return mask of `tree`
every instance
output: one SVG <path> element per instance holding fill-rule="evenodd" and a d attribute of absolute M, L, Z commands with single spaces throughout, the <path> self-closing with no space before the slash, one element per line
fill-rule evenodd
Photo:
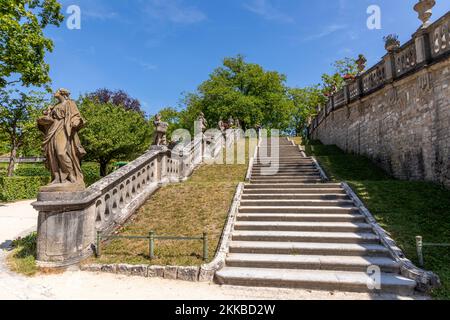
<path fill-rule="evenodd" d="M 129 94 L 122 90 L 113 91 L 108 89 L 103 88 L 96 91 L 92 93 L 88 94 L 89 99 L 94 100 L 100 103 L 106 104 L 107 103 L 111 103 L 117 106 L 122 106 L 125 110 L 134 111 L 139 113 L 143 116 L 145 115 L 141 108 L 141 104 L 139 100 L 131 97 Z"/>
<path fill-rule="evenodd" d="M 0 89 L 4 88 L 11 84 L 20 82 L 24 86 L 41 86 L 50 82 L 49 71 L 49 65 L 44 60 L 46 52 L 51 52 L 53 49 L 53 42 L 44 36 L 43 30 L 50 25 L 59 26 L 65 17 L 61 14 L 61 6 L 57 0 L 0 0 Z"/>
<path fill-rule="evenodd" d="M 182 112 L 181 121 L 184 127 L 192 129 L 193 123 L 201 110 L 204 114 L 209 123 L 214 126 L 221 118 L 225 121 L 230 117 L 239 120 L 244 129 L 253 128 L 258 124 L 268 129 L 286 129 L 289 125 L 289 116 L 292 106 L 292 101 L 287 97 L 286 76 L 274 71 L 266 71 L 258 64 L 247 63 L 242 55 L 235 57 L 225 58 L 222 66 L 216 69 L 205 82 L 200 85 L 196 93 L 186 94 L 184 102 L 188 107 Z"/>
<path fill-rule="evenodd" d="M 0 132 L 7 136 L 9 141 L 10 159 L 8 169 L 8 176 L 12 176 L 14 171 L 15 162 L 20 148 L 32 148 L 36 149 L 39 144 L 38 140 L 39 134 L 36 125 L 36 120 L 40 113 L 44 107 L 44 101 L 43 94 L 37 93 L 27 94 L 13 90 L 5 91 L 0 89 Z"/>
<path fill-rule="evenodd" d="M 343 88 L 345 81 L 345 76 L 356 76 L 358 72 L 358 66 L 355 59 L 346 57 L 346 58 L 337 61 L 333 63 L 334 73 L 330 75 L 328 74 L 322 74 L 322 91 L 326 96 L 330 95 Z"/>
<path fill-rule="evenodd" d="M 85 128 L 80 131 L 80 137 L 83 145 L 87 151 L 86 160 L 91 160 L 99 162 L 101 176 L 106 176 L 108 164 L 113 160 L 131 160 L 142 153 L 148 148 L 151 138 L 152 130 L 148 122 L 140 113 L 127 110 L 110 102 L 103 103 L 84 97 L 81 102 L 80 108 L 80 112 L 87 122 Z"/>
<path fill-rule="evenodd" d="M 296 135 L 298 136 L 303 134 L 305 129 L 309 124 L 309 120 L 316 115 L 317 111 L 316 110 L 317 106 L 322 105 L 326 102 L 319 85 L 303 88 L 293 88 L 289 90 L 289 94 L 290 98 L 293 102 L 294 106 L 292 113 L 291 119 L 292 123 L 291 126 L 295 131 Z"/>

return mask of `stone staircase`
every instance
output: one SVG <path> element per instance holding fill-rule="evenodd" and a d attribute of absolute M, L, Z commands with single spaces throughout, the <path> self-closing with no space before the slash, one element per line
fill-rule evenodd
<path fill-rule="evenodd" d="M 268 166 L 266 161 L 270 159 L 270 139 L 265 147 L 260 147 L 258 159 L 253 166 L 251 181 L 245 186 L 233 232 L 225 267 L 216 273 L 216 280 L 219 284 L 253 286 L 268 286 L 337 291 L 376 292 L 369 289 L 368 284 L 369 276 L 367 272 L 368 267 L 375 265 L 381 269 L 381 288 L 378 292 L 408 295 L 414 292 L 416 282 L 399 275 L 400 267 L 391 257 L 388 250 L 366 222 L 365 217 L 354 204 L 339 183 L 323 183 L 319 172 L 312 159 L 307 157 L 286 138 L 280 138 L 279 143 L 279 169 L 275 175 L 265 175 Z"/>

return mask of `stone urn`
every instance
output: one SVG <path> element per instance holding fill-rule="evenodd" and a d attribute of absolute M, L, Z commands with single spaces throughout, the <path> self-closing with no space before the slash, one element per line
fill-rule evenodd
<path fill-rule="evenodd" d="M 390 53 L 391 53 L 397 50 L 400 46 L 400 41 L 398 40 L 398 36 L 394 34 L 392 34 L 387 36 L 386 36 L 383 38 L 385 42 L 385 49 Z"/>
<path fill-rule="evenodd" d="M 435 5 L 435 0 L 419 0 L 419 2 L 414 6 L 414 10 L 418 13 L 419 18 L 422 22 L 422 27 L 420 28 L 426 28 L 431 24 L 430 19 L 432 15 L 432 9 Z"/>

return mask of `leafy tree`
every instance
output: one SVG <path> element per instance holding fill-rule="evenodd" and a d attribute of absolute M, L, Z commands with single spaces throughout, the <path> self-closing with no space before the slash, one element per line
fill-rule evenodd
<path fill-rule="evenodd" d="M 289 90 L 289 94 L 290 98 L 293 102 L 294 106 L 292 113 L 291 122 L 292 120 L 291 126 L 295 131 L 296 135 L 298 136 L 303 134 L 305 129 L 309 124 L 312 117 L 316 115 L 316 106 L 322 105 L 326 102 L 319 85 L 303 88 L 293 88 Z"/>
<path fill-rule="evenodd" d="M 40 86 L 50 82 L 49 73 L 49 65 L 44 62 L 45 53 L 53 51 L 53 42 L 44 36 L 44 30 L 47 26 L 52 25 L 59 26 L 65 17 L 61 14 L 61 6 L 57 0 L 0 0 L 0 89 L 12 84 L 20 82 L 23 86 Z"/>
<path fill-rule="evenodd" d="M 36 120 L 40 113 L 44 107 L 44 101 L 43 94 L 37 93 L 26 94 L 15 90 L 0 90 L 0 132 L 7 137 L 9 142 L 10 160 L 8 168 L 8 176 L 12 176 L 16 159 L 20 149 L 32 150 L 36 150 L 40 144 L 38 139 L 39 133 L 36 124 Z"/>
<path fill-rule="evenodd" d="M 358 67 L 355 59 L 351 58 L 345 58 L 341 60 L 337 60 L 333 65 L 334 69 L 334 73 L 330 75 L 328 74 L 322 74 L 322 90 L 325 95 L 330 95 L 343 88 L 345 83 L 344 79 L 347 75 L 351 76 L 355 76 L 358 72 Z"/>
<path fill-rule="evenodd" d="M 122 90 L 115 91 L 103 88 L 96 91 L 92 93 L 88 94 L 89 99 L 94 100 L 100 103 L 106 104 L 107 103 L 111 103 L 117 106 L 123 106 L 127 110 L 134 111 L 139 113 L 144 117 L 144 113 L 141 108 L 141 104 L 139 100 L 131 97 L 129 94 Z"/>
<path fill-rule="evenodd" d="M 80 108 L 80 112 L 87 122 L 85 128 L 80 131 L 80 137 L 83 145 L 87 151 L 86 160 L 91 160 L 99 162 L 101 176 L 106 176 L 108 164 L 113 160 L 131 160 L 145 151 L 148 147 L 151 139 L 152 129 L 148 122 L 140 113 L 127 110 L 110 102 L 103 103 L 84 97 L 81 102 Z"/>
<path fill-rule="evenodd" d="M 236 57 L 225 58 L 222 66 L 218 68 L 210 75 L 209 79 L 200 85 L 196 93 L 192 93 L 185 96 L 184 102 L 188 108 L 181 114 L 181 121 L 184 127 L 192 129 L 193 123 L 201 110 L 204 114 L 209 124 L 215 127 L 220 119 L 226 120 L 230 117 L 240 120 L 243 129 L 251 128 L 259 124 L 268 129 L 272 128 L 284 130 L 288 128 L 290 120 L 289 115 L 293 106 L 287 95 L 287 87 L 285 86 L 286 76 L 274 71 L 266 71 L 258 64 L 247 63 L 242 55 Z"/>

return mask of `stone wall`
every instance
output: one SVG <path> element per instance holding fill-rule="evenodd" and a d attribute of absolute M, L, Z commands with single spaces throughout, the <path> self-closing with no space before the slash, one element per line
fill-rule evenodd
<path fill-rule="evenodd" d="M 431 65 L 423 67 L 413 73 L 392 82 L 372 93 L 331 112 L 325 117 L 316 123 L 311 131 L 311 138 L 320 140 L 323 144 L 334 144 L 346 151 L 368 156 L 388 172 L 401 179 L 422 180 L 434 181 L 450 188 L 450 60 L 448 56 Z"/>

